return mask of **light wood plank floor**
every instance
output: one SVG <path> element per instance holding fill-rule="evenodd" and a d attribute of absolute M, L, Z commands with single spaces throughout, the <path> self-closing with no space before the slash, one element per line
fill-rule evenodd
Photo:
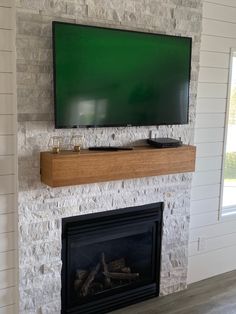
<path fill-rule="evenodd" d="M 236 314 L 236 271 L 234 271 L 218 276 L 190 285 L 189 285 L 188 289 L 180 292 L 163 297 L 156 298 L 119 310 L 113 312 L 110 314 Z"/>

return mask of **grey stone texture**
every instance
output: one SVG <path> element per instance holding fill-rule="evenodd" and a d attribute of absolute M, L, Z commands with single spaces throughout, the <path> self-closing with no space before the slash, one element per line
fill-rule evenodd
<path fill-rule="evenodd" d="M 172 175 L 58 188 L 50 188 L 40 182 L 39 164 L 39 153 L 49 149 L 48 144 L 51 136 L 63 136 L 64 147 L 68 149 L 71 136 L 78 134 L 82 136 L 84 147 L 95 145 L 124 145 L 139 144 L 148 137 L 151 130 L 155 136 L 181 137 L 184 143 L 192 143 L 193 139 L 196 101 L 202 14 L 202 0 L 17 0 L 17 75 L 18 119 L 19 123 L 18 136 L 19 170 L 19 244 L 20 314 L 60 314 L 61 233 L 61 218 L 110 210 L 160 201 L 164 202 L 164 227 L 161 270 L 161 294 L 165 295 L 186 288 L 190 201 L 191 174 Z M 189 36 L 193 38 L 191 83 L 190 97 L 189 124 L 181 126 L 102 128 L 96 129 L 54 130 L 53 107 L 51 20 L 80 23 L 125 29 L 140 30 L 174 35 Z"/>

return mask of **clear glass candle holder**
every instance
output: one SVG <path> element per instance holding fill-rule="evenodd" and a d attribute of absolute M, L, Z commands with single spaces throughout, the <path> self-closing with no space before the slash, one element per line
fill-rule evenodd
<path fill-rule="evenodd" d="M 62 138 L 58 136 L 54 136 L 50 138 L 49 142 L 49 146 L 51 149 L 53 153 L 59 153 L 60 151 L 61 144 Z"/>
<path fill-rule="evenodd" d="M 73 135 L 75 136 L 72 136 L 71 140 L 71 144 L 72 150 L 76 152 L 80 152 L 82 145 L 82 137 L 78 135 Z"/>

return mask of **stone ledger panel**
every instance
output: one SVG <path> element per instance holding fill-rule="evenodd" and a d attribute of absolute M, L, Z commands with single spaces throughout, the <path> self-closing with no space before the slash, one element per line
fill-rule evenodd
<path fill-rule="evenodd" d="M 66 146 L 72 135 L 82 135 L 83 147 L 104 145 L 123 146 L 147 138 L 152 130 L 156 136 L 180 138 L 186 144 L 191 144 L 193 140 L 197 86 L 202 13 L 202 5 L 200 0 L 170 0 L 160 1 L 128 0 L 124 1 L 92 0 L 31 1 L 17 0 L 17 89 L 18 104 L 19 200 L 20 309 L 20 313 L 60 313 L 61 305 L 61 218 L 157 202 L 164 202 L 163 223 L 164 221 L 160 290 L 163 295 L 186 288 L 188 235 L 191 175 L 189 173 L 91 184 L 51 189 L 40 182 L 40 151 L 47 151 L 49 140 L 52 136 L 62 136 Z M 145 31 L 193 37 L 189 118 L 189 124 L 180 126 L 109 128 L 69 130 L 55 130 L 53 118 L 53 94 L 52 39 L 51 24 L 52 20 Z"/>

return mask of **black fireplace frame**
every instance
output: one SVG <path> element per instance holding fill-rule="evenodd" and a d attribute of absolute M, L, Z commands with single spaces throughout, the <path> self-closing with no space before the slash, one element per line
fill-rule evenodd
<path fill-rule="evenodd" d="M 61 296 L 62 305 L 61 314 L 100 314 L 109 312 L 132 304 L 140 302 L 153 297 L 159 296 L 160 282 L 161 248 L 162 240 L 163 208 L 163 203 L 152 203 L 139 206 L 126 208 L 115 210 L 72 217 L 62 219 L 62 264 L 61 281 L 62 285 Z M 68 308 L 68 291 L 67 291 L 69 276 L 67 276 L 67 263 L 69 256 L 67 241 L 68 241 L 68 236 L 89 234 L 94 236 L 106 228 L 120 228 L 120 226 L 138 226 L 146 223 L 148 224 L 153 223 L 153 239 L 155 244 L 153 248 L 152 261 L 153 272 L 155 273 L 155 281 L 152 283 L 126 291 L 107 296 L 100 300 L 95 300 L 72 308 Z"/>

